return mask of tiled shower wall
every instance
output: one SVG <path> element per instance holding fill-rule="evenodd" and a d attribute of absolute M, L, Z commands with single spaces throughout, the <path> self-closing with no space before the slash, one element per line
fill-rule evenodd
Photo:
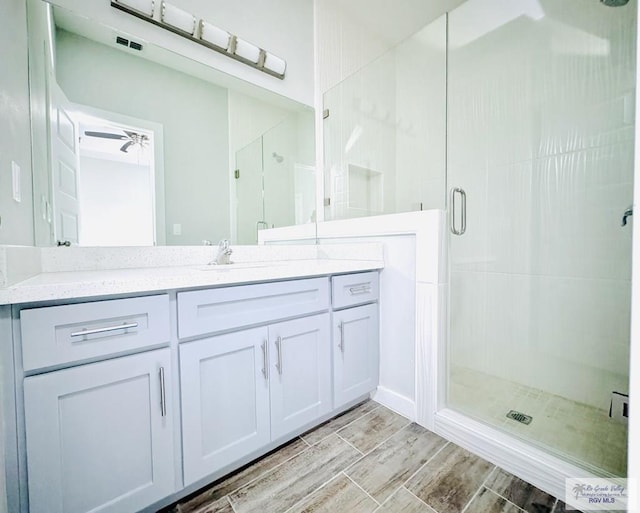
<path fill-rule="evenodd" d="M 451 353 L 453 365 L 471 368 L 608 410 L 611 391 L 628 392 L 631 248 L 631 229 L 620 227 L 622 212 L 632 203 L 634 111 L 636 5 L 633 0 L 626 7 L 610 8 L 596 2 L 516 2 L 521 10 L 479 28 L 471 22 L 487 2 L 470 1 L 450 14 L 448 185 L 464 187 L 468 197 L 467 234 L 451 238 Z"/>
<path fill-rule="evenodd" d="M 446 16 L 441 16 L 382 56 L 358 71 L 324 94 L 324 108 L 330 111 L 324 125 L 325 195 L 331 200 L 325 211 L 325 218 L 331 220 L 424 210 L 445 208 L 446 66 Z"/>
<path fill-rule="evenodd" d="M 446 16 L 441 16 L 399 45 L 395 50 L 396 66 L 395 82 L 396 86 L 396 155 L 395 167 L 397 171 L 396 192 L 398 212 L 445 208 L 446 164 Z"/>
<path fill-rule="evenodd" d="M 325 121 L 324 139 L 325 157 L 325 196 L 330 198 L 330 203 L 325 210 L 325 219 L 331 220 L 376 215 L 396 212 L 395 183 L 396 133 L 395 126 L 396 112 L 395 89 L 395 57 L 393 53 L 387 53 L 325 94 L 324 104 L 331 114 Z"/>

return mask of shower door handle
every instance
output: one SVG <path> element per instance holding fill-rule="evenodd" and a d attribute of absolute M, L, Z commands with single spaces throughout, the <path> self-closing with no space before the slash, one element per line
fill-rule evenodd
<path fill-rule="evenodd" d="M 621 226 L 623 227 L 627 225 L 627 218 L 633 215 L 633 206 L 631 206 L 627 209 L 626 209 L 622 217 Z"/>
<path fill-rule="evenodd" d="M 266 221 L 260 220 L 256 222 L 256 241 L 258 241 L 259 237 L 259 233 L 257 233 L 261 230 L 261 226 L 264 229 L 268 229 L 268 224 Z"/>
<path fill-rule="evenodd" d="M 458 236 L 463 235 L 466 231 L 466 193 L 462 188 L 456 187 L 451 189 L 450 198 L 450 229 L 453 234 Z M 456 213 L 457 209 L 456 200 L 456 196 L 460 196 L 460 227 L 457 229 L 457 218 Z"/>

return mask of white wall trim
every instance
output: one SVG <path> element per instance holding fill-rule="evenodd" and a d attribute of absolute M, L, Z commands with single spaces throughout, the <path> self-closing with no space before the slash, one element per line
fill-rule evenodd
<path fill-rule="evenodd" d="M 416 331 L 417 335 L 416 350 L 416 422 L 430 430 L 435 430 L 435 418 L 439 405 L 443 405 L 444 401 L 446 372 L 446 361 L 444 357 L 446 353 L 447 317 L 447 300 L 448 284 L 430 284 L 418 283 L 416 292 L 417 296 Z"/>
<path fill-rule="evenodd" d="M 375 392 L 372 393 L 372 399 L 378 402 L 388 408 L 410 419 L 415 419 L 415 414 L 416 404 L 413 400 L 382 386 L 378 386 Z"/>
<path fill-rule="evenodd" d="M 361 236 L 382 236 L 407 234 L 416 236 L 416 262 L 420 265 L 416 265 L 416 282 L 431 283 L 446 283 L 445 239 L 443 238 L 444 210 L 430 210 L 386 215 L 325 222 L 318 223 L 317 232 L 318 238 L 333 238 Z"/>
<path fill-rule="evenodd" d="M 426 283 L 447 283 L 446 264 L 446 236 L 444 228 L 445 211 L 433 209 L 429 210 L 341 220 L 317 222 L 317 239 L 367 236 L 416 235 L 416 259 L 423 265 L 418 265 L 416 269 L 416 281 Z M 278 242 L 290 240 L 308 239 L 312 236 L 307 227 L 312 225 L 293 226 L 259 231 L 259 243 Z"/>

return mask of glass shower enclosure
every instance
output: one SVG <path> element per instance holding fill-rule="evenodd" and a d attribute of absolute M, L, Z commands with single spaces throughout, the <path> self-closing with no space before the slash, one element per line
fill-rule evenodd
<path fill-rule="evenodd" d="M 637 0 L 613 7 L 596 0 L 468 0 L 325 93 L 325 219 L 330 220 L 430 209 L 446 210 L 448 239 L 448 333 L 439 374 L 444 375 L 439 411 L 452 411 L 518 439 L 554 457 L 600 476 L 626 475 L 632 234 L 628 217 L 633 198 Z"/>
<path fill-rule="evenodd" d="M 448 407 L 513 434 L 599 474 L 626 475 L 626 467 L 632 231 L 622 218 L 632 202 L 634 149 L 636 2 L 613 8 L 596 1 L 516 1 L 507 8 L 486 12 L 487 1 L 471 0 L 449 14 L 448 67 L 448 166 L 450 241 L 449 251 L 450 273 Z"/>
<path fill-rule="evenodd" d="M 315 179 L 314 119 L 312 111 L 305 111 L 289 116 L 243 148 L 237 151 L 235 156 L 236 168 L 234 172 L 236 199 L 236 235 L 234 242 L 240 244 L 255 244 L 258 240 L 258 231 L 262 229 L 298 225 L 315 222 Z"/>

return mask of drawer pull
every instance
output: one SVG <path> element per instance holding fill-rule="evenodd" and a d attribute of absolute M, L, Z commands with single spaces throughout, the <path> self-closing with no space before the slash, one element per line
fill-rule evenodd
<path fill-rule="evenodd" d="M 282 339 L 279 335 L 275 342 L 276 347 L 277 351 L 277 360 L 276 367 L 280 375 L 282 375 L 283 368 L 282 365 Z"/>
<path fill-rule="evenodd" d="M 369 284 L 365 284 L 361 285 L 355 286 L 349 288 L 349 291 L 351 295 L 355 295 L 366 294 L 371 293 L 371 285 Z"/>
<path fill-rule="evenodd" d="M 166 403 L 166 397 L 165 380 L 164 367 L 160 367 L 159 371 L 160 385 L 160 395 L 161 417 L 165 417 L 167 412 Z"/>
<path fill-rule="evenodd" d="M 80 331 L 71 333 L 70 337 L 77 337 L 97 334 L 110 332 L 120 330 L 124 330 L 138 327 L 138 323 L 136 322 L 131 323 L 106 327 Z"/>
<path fill-rule="evenodd" d="M 344 342 L 344 322 L 341 321 L 338 326 L 340 333 L 340 342 L 338 346 L 343 354 L 344 354 L 345 349 Z"/>
<path fill-rule="evenodd" d="M 266 380 L 268 380 L 269 376 L 268 355 L 267 350 L 268 352 L 268 345 L 266 339 L 261 346 L 261 347 L 263 354 L 263 365 L 262 372 L 265 379 Z"/>

